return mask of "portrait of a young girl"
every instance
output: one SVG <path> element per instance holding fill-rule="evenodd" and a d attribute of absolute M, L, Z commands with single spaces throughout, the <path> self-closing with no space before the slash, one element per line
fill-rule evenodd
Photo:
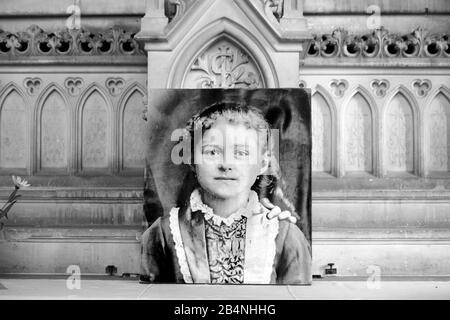
<path fill-rule="evenodd" d="M 153 223 L 144 236 L 142 267 L 151 282 L 172 283 L 251 284 L 309 284 L 311 280 L 311 249 L 309 243 L 298 226 L 287 219 L 269 218 L 270 210 L 262 204 L 262 196 L 273 191 L 273 182 L 267 173 L 274 170 L 271 127 L 260 110 L 246 103 L 218 102 L 207 106 L 191 117 L 185 129 L 184 142 L 189 141 L 192 150 L 183 150 L 189 154 L 189 163 L 184 163 L 190 170 L 190 182 L 182 188 L 176 206 Z"/>

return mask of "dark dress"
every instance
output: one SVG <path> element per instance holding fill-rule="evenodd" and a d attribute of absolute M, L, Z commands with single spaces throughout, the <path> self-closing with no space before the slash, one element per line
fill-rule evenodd
<path fill-rule="evenodd" d="M 170 213 L 160 218 L 143 234 L 142 273 L 151 282 L 165 283 L 262 284 L 310 284 L 312 279 L 311 272 L 311 257 L 309 243 L 296 225 L 287 221 L 269 220 L 266 217 L 267 210 L 257 201 L 251 206 L 252 210 L 237 215 L 226 223 L 197 206 L 189 205 L 183 208 L 173 208 Z"/>

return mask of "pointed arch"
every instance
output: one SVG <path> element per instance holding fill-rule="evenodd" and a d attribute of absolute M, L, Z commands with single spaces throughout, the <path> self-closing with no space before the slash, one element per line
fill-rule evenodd
<path fill-rule="evenodd" d="M 378 171 L 378 164 L 377 160 L 378 156 L 378 128 L 376 124 L 378 123 L 378 111 L 377 104 L 368 90 L 362 86 L 358 85 L 352 89 L 343 104 L 342 113 L 342 126 L 341 130 L 342 142 L 342 155 L 344 173 L 359 172 L 364 172 L 374 174 Z"/>
<path fill-rule="evenodd" d="M 345 109 L 347 108 L 350 101 L 355 95 L 359 93 L 366 101 L 370 110 L 373 121 L 375 123 L 378 121 L 379 115 L 377 104 L 370 91 L 361 85 L 358 85 L 350 90 L 349 89 L 349 93 L 346 99 L 344 100 L 343 105 L 343 113 L 345 114 L 346 110 Z"/>
<path fill-rule="evenodd" d="M 413 95 L 405 86 L 401 85 L 393 89 L 390 95 L 386 98 L 383 110 L 384 116 L 384 121 L 383 144 L 386 152 L 384 158 L 385 170 L 386 172 L 419 174 L 419 168 L 418 150 L 419 142 L 419 121 L 420 117 L 418 104 Z"/>
<path fill-rule="evenodd" d="M 312 129 L 312 170 L 316 172 L 325 172 L 334 175 L 336 174 L 336 153 L 336 107 L 332 98 L 327 91 L 327 90 L 320 85 L 317 85 L 314 90 L 311 97 Z"/>
<path fill-rule="evenodd" d="M 93 82 L 86 87 L 80 95 L 76 104 L 76 114 L 78 115 L 81 113 L 86 101 L 92 93 L 96 91 L 100 94 L 107 104 L 108 112 L 110 115 L 112 112 L 112 105 L 109 94 L 108 93 L 101 85 L 96 82 Z"/>
<path fill-rule="evenodd" d="M 247 30 L 237 23 L 228 18 L 223 18 L 213 22 L 203 28 L 203 30 L 186 45 L 180 47 L 172 63 L 173 67 L 170 71 L 168 79 L 167 87 L 183 87 L 184 82 L 186 75 L 198 56 L 215 43 L 221 40 L 226 40 L 240 48 L 249 55 L 250 59 L 254 61 L 262 80 L 262 87 L 278 87 L 279 85 L 275 70 L 274 64 L 261 43 Z"/>
<path fill-rule="evenodd" d="M 440 94 L 442 94 L 449 99 L 450 99 L 450 88 L 449 88 L 444 85 L 442 85 L 432 91 L 429 96 L 425 104 L 424 112 L 427 112 L 427 109 L 429 109 L 434 99 Z"/>
<path fill-rule="evenodd" d="M 43 107 L 42 106 L 42 105 L 48 95 L 52 93 L 52 91 L 56 91 L 64 100 L 64 103 L 65 101 L 67 107 L 69 107 L 69 101 L 66 95 L 65 91 L 61 86 L 56 83 L 50 83 L 44 88 L 37 98 L 37 104 L 36 115 L 37 115 L 42 111 L 38 109 Z"/>
<path fill-rule="evenodd" d="M 118 153 L 119 171 L 131 171 L 135 170 L 141 172 L 145 165 L 146 135 L 146 124 L 142 117 L 145 106 L 143 99 L 147 96 L 146 89 L 139 82 L 134 82 L 126 88 L 119 101 L 118 108 L 117 124 L 118 132 Z M 141 96 L 137 98 L 136 94 Z"/>
<path fill-rule="evenodd" d="M 386 96 L 386 100 L 385 101 L 383 110 L 384 114 L 384 118 L 386 115 L 387 109 L 392 100 L 393 99 L 394 99 L 397 94 L 402 94 L 408 102 L 411 108 L 414 115 L 415 120 L 418 121 L 420 116 L 419 111 L 420 113 L 420 109 L 417 101 L 414 96 L 414 95 L 406 86 L 402 85 L 397 86 L 391 90 L 390 94 Z"/>
<path fill-rule="evenodd" d="M 129 85 L 128 86 L 123 92 L 120 98 L 118 103 L 118 107 L 119 115 L 123 114 L 126 103 L 126 101 L 130 98 L 128 97 L 136 91 L 140 92 L 143 96 L 147 96 L 147 89 L 140 83 L 136 81 L 135 81 Z"/>
<path fill-rule="evenodd" d="M 113 119 L 112 104 L 107 93 L 101 86 L 96 83 L 91 83 L 83 92 L 78 100 L 75 113 L 76 114 L 77 148 L 77 170 L 86 172 L 91 171 L 109 171 L 111 168 L 113 144 L 113 125 L 112 127 Z"/>
<path fill-rule="evenodd" d="M 0 170 L 5 169 L 8 171 L 16 169 L 20 171 L 27 169 L 29 161 L 29 119 L 30 111 L 28 107 L 30 105 L 23 91 L 13 82 L 9 82 L 0 92 Z"/>
<path fill-rule="evenodd" d="M 337 117 L 337 107 L 333 98 L 326 88 L 319 84 L 317 84 L 313 90 L 312 89 L 311 95 L 313 95 L 317 93 L 320 93 L 321 97 L 322 95 L 326 101 L 327 102 L 333 117 L 333 119 L 336 119 Z"/>
<path fill-rule="evenodd" d="M 10 82 L 0 90 L 0 109 L 3 105 L 3 103 L 8 94 L 12 91 L 16 91 L 17 93 L 28 106 L 29 104 L 29 102 L 24 91 L 22 90 L 20 86 L 13 82 Z M 1 108 L 0 110 L 1 112 Z"/>
<path fill-rule="evenodd" d="M 442 173 L 450 174 L 450 91 L 446 86 L 441 86 L 432 93 L 429 98 L 425 107 L 424 114 L 424 130 L 423 134 L 424 140 L 424 156 L 425 160 L 424 167 L 426 175 L 435 172 L 441 177 Z"/>
<path fill-rule="evenodd" d="M 70 148 L 71 144 L 70 133 L 71 125 L 70 106 L 64 90 L 60 86 L 55 83 L 51 83 L 42 91 L 37 100 L 37 107 L 35 113 L 36 132 L 35 139 L 36 151 L 35 155 L 36 163 L 35 171 L 50 170 L 56 169 L 65 172 L 69 170 Z"/>

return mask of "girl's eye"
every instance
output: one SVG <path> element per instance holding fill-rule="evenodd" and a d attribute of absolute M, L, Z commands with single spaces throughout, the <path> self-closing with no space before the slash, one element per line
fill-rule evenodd
<path fill-rule="evenodd" d="M 250 153 L 246 150 L 236 150 L 235 152 L 235 156 L 240 157 L 247 157 L 249 154 Z"/>
<path fill-rule="evenodd" d="M 204 149 L 203 152 L 204 155 L 211 156 L 216 156 L 220 154 L 220 150 L 216 149 Z"/>

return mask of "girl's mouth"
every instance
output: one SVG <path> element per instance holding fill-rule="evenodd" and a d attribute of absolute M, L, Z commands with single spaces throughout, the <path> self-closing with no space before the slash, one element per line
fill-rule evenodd
<path fill-rule="evenodd" d="M 223 180 L 230 181 L 237 180 L 236 178 L 226 177 L 217 177 L 213 179 L 218 180 Z"/>

